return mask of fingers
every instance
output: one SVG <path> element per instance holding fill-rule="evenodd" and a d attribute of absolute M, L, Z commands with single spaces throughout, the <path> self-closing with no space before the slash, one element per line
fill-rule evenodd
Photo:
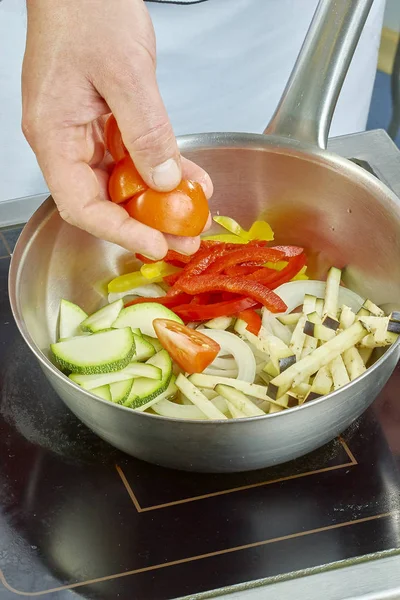
<path fill-rule="evenodd" d="M 175 137 L 162 100 L 160 94 L 156 80 L 155 67 L 150 55 L 144 50 L 138 50 L 132 64 L 126 66 L 126 71 L 122 68 L 112 76 L 108 75 L 106 82 L 101 81 L 96 83 L 97 88 L 107 102 L 115 117 L 121 132 L 124 143 L 130 154 L 139 172 L 148 185 L 152 188 L 159 191 L 170 191 L 178 185 L 181 179 L 181 169 L 180 156 Z"/>
<path fill-rule="evenodd" d="M 50 162 L 43 159 L 43 163 L 48 165 L 47 179 L 54 199 L 58 207 L 61 216 L 71 224 L 85 230 L 96 237 L 112 242 L 132 252 L 139 252 L 150 258 L 158 260 L 165 256 L 168 249 L 167 243 L 162 233 L 154 230 L 130 218 L 124 209 L 106 199 L 107 173 L 91 167 L 83 162 L 71 163 L 62 159 Z"/>

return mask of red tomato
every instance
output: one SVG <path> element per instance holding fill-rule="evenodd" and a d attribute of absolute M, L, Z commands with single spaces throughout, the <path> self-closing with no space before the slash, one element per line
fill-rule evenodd
<path fill-rule="evenodd" d="M 104 130 L 105 144 L 115 162 L 120 161 L 123 157 L 127 155 L 128 153 L 123 143 L 121 134 L 116 120 L 113 114 L 108 119 L 105 125 Z"/>
<path fill-rule="evenodd" d="M 116 203 L 119 204 L 131 199 L 134 196 L 146 190 L 147 186 L 138 172 L 130 156 L 126 156 L 116 164 L 110 177 L 108 187 L 111 200 Z"/>
<path fill-rule="evenodd" d="M 158 192 L 149 188 L 138 196 L 130 200 L 126 208 L 131 217 L 161 232 L 181 236 L 187 236 L 191 237 L 199 235 L 203 230 L 208 218 L 209 210 L 208 203 L 203 190 L 199 183 L 183 179 L 175 190 L 168 192 Z"/>
<path fill-rule="evenodd" d="M 212 339 L 201 333 L 174 321 L 166 319 L 154 319 L 153 325 L 158 338 L 163 347 L 167 350 L 173 360 L 187 373 L 200 373 L 209 365 L 213 362 L 220 350 L 220 346 Z"/>

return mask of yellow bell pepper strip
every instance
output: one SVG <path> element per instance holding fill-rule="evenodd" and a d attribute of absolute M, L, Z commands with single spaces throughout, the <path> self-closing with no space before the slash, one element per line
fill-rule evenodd
<path fill-rule="evenodd" d="M 223 216 L 216 216 L 212 218 L 214 221 L 232 234 L 241 237 L 246 240 L 247 232 L 233 219 L 229 217 Z"/>
<path fill-rule="evenodd" d="M 244 230 L 235 220 L 229 217 L 221 216 L 216 216 L 212 219 L 227 230 L 232 234 L 241 238 L 247 242 L 253 240 L 271 241 L 275 238 L 273 232 L 269 224 L 264 221 L 255 221 L 252 225 L 249 231 Z"/>
<path fill-rule="evenodd" d="M 113 279 L 108 285 L 108 293 L 119 293 L 131 290 L 131 289 L 142 286 L 147 285 L 150 283 L 157 283 L 163 280 L 162 276 L 159 275 L 150 279 L 146 277 L 144 277 L 140 271 L 136 271 L 128 274 L 121 275 Z"/>
<path fill-rule="evenodd" d="M 282 271 L 288 264 L 288 262 L 286 261 L 279 261 L 274 263 L 269 261 L 262 266 L 269 268 L 269 269 L 273 269 L 277 271 Z"/>
<path fill-rule="evenodd" d="M 272 229 L 268 223 L 264 221 L 257 221 L 252 224 L 250 229 L 247 234 L 250 241 L 255 239 L 265 241 L 272 241 L 274 238 L 274 234 Z"/>
<path fill-rule="evenodd" d="M 152 279 L 155 277 L 164 277 L 182 270 L 181 268 L 171 265 L 163 261 L 158 261 L 158 262 L 146 264 L 142 265 L 140 271 L 143 276 L 147 279 Z"/>
<path fill-rule="evenodd" d="M 306 275 L 307 265 L 305 265 L 297 274 L 296 276 L 292 278 L 292 281 L 301 280 L 308 280 L 309 278 L 307 274 Z"/>

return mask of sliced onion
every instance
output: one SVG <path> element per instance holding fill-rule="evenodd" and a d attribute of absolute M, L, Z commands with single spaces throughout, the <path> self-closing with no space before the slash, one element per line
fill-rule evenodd
<path fill-rule="evenodd" d="M 156 298 L 165 297 L 166 293 L 159 285 L 155 284 L 148 284 L 148 285 L 137 287 L 127 291 L 118 293 L 108 293 L 108 302 L 111 303 L 115 301 L 123 298 L 127 296 L 145 297 L 152 298 Z"/>
<path fill-rule="evenodd" d="M 192 404 L 190 405 L 183 405 L 177 404 L 168 400 L 162 400 L 152 406 L 153 411 L 160 415 L 165 417 L 181 419 L 198 420 L 207 420 L 206 415 L 196 406 Z"/>
<path fill-rule="evenodd" d="M 218 356 L 213 362 L 211 366 L 218 369 L 227 370 L 232 370 L 237 368 L 237 366 L 236 362 L 234 358 L 221 358 L 218 354 Z"/>
<path fill-rule="evenodd" d="M 251 383 L 253 383 L 256 373 L 256 361 L 253 353 L 247 344 L 235 334 L 225 331 L 202 329 L 201 332 L 215 341 L 219 344 L 222 350 L 227 351 L 234 357 L 238 370 L 237 379 Z"/>
<path fill-rule="evenodd" d="M 303 304 L 304 299 L 304 295 L 309 294 L 321 298 L 325 297 L 326 282 L 313 280 L 299 280 L 283 284 L 274 290 L 277 295 L 284 301 L 287 306 L 287 310 L 283 314 L 287 314 L 291 312 L 296 308 Z M 354 312 L 358 312 L 364 301 L 358 294 L 347 288 L 339 286 L 339 305 L 345 304 L 350 307 Z"/>

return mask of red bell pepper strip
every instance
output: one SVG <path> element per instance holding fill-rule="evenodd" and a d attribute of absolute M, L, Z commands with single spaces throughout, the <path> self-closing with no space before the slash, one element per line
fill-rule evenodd
<path fill-rule="evenodd" d="M 221 273 L 228 267 L 248 262 L 253 262 L 261 265 L 267 261 L 278 262 L 284 258 L 283 252 L 272 248 L 247 247 L 224 254 L 212 262 L 214 263 L 207 269 L 207 274 L 217 274 Z"/>
<path fill-rule="evenodd" d="M 171 297 L 166 296 L 158 298 L 139 298 L 129 302 L 124 306 L 126 307 L 137 304 L 146 303 L 157 303 L 167 307 L 168 308 L 172 308 L 181 304 L 189 302 L 192 297 L 184 293 L 179 293 L 181 294 Z"/>
<path fill-rule="evenodd" d="M 204 305 L 211 304 L 211 294 L 207 293 L 201 293 L 192 297 L 191 302 L 191 304 Z"/>
<path fill-rule="evenodd" d="M 186 322 L 195 321 L 203 321 L 222 316 L 229 316 L 237 314 L 242 311 L 252 307 L 257 306 L 257 302 L 250 298 L 240 297 L 233 300 L 215 303 L 207 306 L 194 304 L 186 304 L 175 307 L 173 311 Z"/>
<path fill-rule="evenodd" d="M 237 278 L 221 275 L 210 275 L 206 274 L 196 277 L 179 279 L 175 285 L 180 290 L 193 295 L 206 292 L 225 291 L 239 294 L 248 297 L 265 306 L 272 312 L 285 312 L 287 307 L 280 297 L 272 291 L 257 281 L 253 281 L 243 277 Z"/>
<path fill-rule="evenodd" d="M 261 328 L 262 322 L 260 315 L 252 308 L 244 310 L 238 313 L 238 318 L 246 322 L 247 326 L 246 329 L 250 332 L 257 336 Z"/>
<path fill-rule="evenodd" d="M 218 245 L 220 246 L 224 246 L 226 250 L 237 250 L 244 247 L 266 247 L 268 244 L 268 242 L 264 240 L 252 240 L 248 242 L 244 241 L 242 244 L 232 243 L 227 243 L 222 241 L 214 240 L 201 240 L 201 248 L 205 249 L 206 248 L 210 248 L 214 247 Z"/>
<path fill-rule="evenodd" d="M 247 277 L 248 279 L 256 281 L 272 289 L 274 289 L 282 284 L 291 280 L 303 267 L 306 263 L 306 255 L 303 253 L 290 259 L 288 265 L 280 271 L 276 271 L 272 273 L 268 272 L 266 268 L 259 269 Z"/>
<path fill-rule="evenodd" d="M 177 285 L 181 280 L 196 277 L 202 273 L 218 258 L 224 255 L 226 252 L 225 246 L 218 245 L 212 248 L 207 248 L 198 252 L 179 274 L 179 276 L 176 280 L 172 288 L 166 294 L 170 296 L 176 294 Z M 166 282 L 170 284 L 171 279 Z"/>
<path fill-rule="evenodd" d="M 253 265 L 249 264 L 247 265 L 235 265 L 228 267 L 224 270 L 224 274 L 234 277 L 240 277 L 249 275 L 260 269 L 259 265 Z M 272 269 L 268 269 L 271 273 L 276 271 Z M 267 269 L 267 267 L 264 268 Z"/>
<path fill-rule="evenodd" d="M 172 286 L 177 282 L 181 275 L 181 271 L 168 275 L 163 277 L 163 281 L 169 285 L 170 286 Z"/>

